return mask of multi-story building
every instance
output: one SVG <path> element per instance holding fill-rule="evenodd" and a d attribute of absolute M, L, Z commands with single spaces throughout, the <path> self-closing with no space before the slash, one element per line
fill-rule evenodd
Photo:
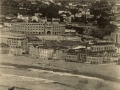
<path fill-rule="evenodd" d="M 11 48 L 16 47 L 25 48 L 27 44 L 28 41 L 25 35 L 23 34 L 19 34 L 7 32 L 8 33 L 2 33 L 0 36 L 2 44 L 3 43 L 8 44 Z"/>
<path fill-rule="evenodd" d="M 0 31 L 3 32 L 10 32 L 11 28 L 9 27 L 2 27 L 1 29 L 0 27 Z"/>
<path fill-rule="evenodd" d="M 52 59 L 57 60 L 65 60 L 66 54 L 66 50 L 64 50 L 68 48 L 63 48 L 65 49 L 55 49 L 53 53 Z"/>
<path fill-rule="evenodd" d="M 120 56 L 120 44 L 116 44 L 115 46 L 117 54 L 119 54 Z"/>
<path fill-rule="evenodd" d="M 4 22 L 4 26 L 11 27 L 13 23 L 11 22 Z"/>
<path fill-rule="evenodd" d="M 92 52 L 103 51 L 112 51 L 113 50 L 114 52 L 115 48 L 115 44 L 114 44 L 110 42 L 100 42 L 93 44 L 90 49 Z"/>
<path fill-rule="evenodd" d="M 67 53 L 65 60 L 68 61 L 74 62 L 78 62 L 78 53 Z"/>
<path fill-rule="evenodd" d="M 4 43 L 9 45 L 10 46 L 11 54 L 14 54 L 19 55 L 20 54 L 21 55 L 23 51 L 25 51 L 27 48 L 27 44 L 28 40 L 24 34 L 19 34 L 7 32 L 8 33 L 2 33 L 0 36 L 1 43 Z M 17 52 L 22 52 L 20 53 Z M 19 50 L 18 51 L 18 49 L 19 49 Z"/>
<path fill-rule="evenodd" d="M 86 62 L 87 58 L 88 52 L 85 48 L 81 48 L 79 49 L 78 58 L 78 62 Z"/>
<path fill-rule="evenodd" d="M 32 44 L 31 46 L 30 44 L 29 51 L 29 55 L 32 57 L 38 58 L 39 56 L 39 51 L 38 47 L 39 49 L 38 44 Z"/>
<path fill-rule="evenodd" d="M 29 34 L 44 35 L 59 35 L 64 34 L 65 30 L 65 25 L 54 22 L 44 22 L 46 23 L 42 22 L 37 23 L 33 22 L 28 22 L 30 23 L 17 23 L 12 25 L 11 33 L 12 32 L 22 33 Z"/>
<path fill-rule="evenodd" d="M 53 48 L 49 48 L 37 45 L 31 45 L 29 51 L 29 55 L 36 58 L 46 58 L 47 59 L 52 58 L 52 56 L 54 49 Z"/>
<path fill-rule="evenodd" d="M 40 52 L 39 57 L 42 58 L 48 58 L 46 59 L 52 58 L 52 56 L 54 49 L 52 48 L 40 47 L 39 50 L 39 54 Z"/>
<path fill-rule="evenodd" d="M 113 42 L 119 44 L 120 44 L 120 30 L 116 30 L 116 31 L 111 33 L 111 37 Z"/>
<path fill-rule="evenodd" d="M 99 56 L 96 57 L 90 56 L 87 57 L 87 62 L 92 63 L 90 64 L 94 63 L 93 64 L 97 63 L 98 64 L 102 64 L 103 62 L 103 57 L 99 57 Z"/>
<path fill-rule="evenodd" d="M 116 44 L 114 44 L 110 42 L 99 42 L 92 44 L 90 48 L 90 52 L 91 51 L 88 56 L 87 59 L 87 61 L 90 61 L 90 59 L 92 63 L 93 61 L 96 63 L 109 62 L 110 62 L 112 58 L 117 56 L 115 45 Z M 101 61 L 100 59 L 101 57 Z"/>

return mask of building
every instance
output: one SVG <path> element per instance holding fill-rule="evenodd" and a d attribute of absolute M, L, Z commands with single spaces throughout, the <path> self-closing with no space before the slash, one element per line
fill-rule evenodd
<path fill-rule="evenodd" d="M 30 23 L 17 23 L 12 25 L 11 33 L 12 32 L 22 33 L 29 34 L 44 35 L 59 35 L 64 34 L 65 30 L 65 25 L 54 22 L 44 22 L 46 23 L 42 22 L 37 22 L 39 23 L 32 22 L 28 22 Z"/>
<path fill-rule="evenodd" d="M 90 49 L 92 52 L 103 51 L 115 51 L 115 44 L 114 44 L 110 42 L 98 42 L 94 44 L 93 44 Z"/>
<path fill-rule="evenodd" d="M 118 9 L 116 5 L 115 4 L 112 8 L 111 12 L 114 13 L 118 13 Z"/>
<path fill-rule="evenodd" d="M 69 53 L 68 51 L 65 59 L 65 61 L 78 62 L 78 53 L 72 52 L 69 51 Z"/>
<path fill-rule="evenodd" d="M 84 48 L 80 48 L 79 51 L 78 58 L 78 62 L 86 62 L 87 60 L 88 50 L 87 50 Z"/>
<path fill-rule="evenodd" d="M 39 50 L 39 54 L 40 52 L 39 56 L 40 58 L 44 58 L 51 59 L 52 57 L 52 56 L 54 49 L 52 48 L 44 47 L 40 47 Z"/>
<path fill-rule="evenodd" d="M 88 56 L 87 58 L 87 62 L 93 64 L 102 64 L 103 62 L 103 57 L 100 57 L 96 56 L 98 57 Z"/>
<path fill-rule="evenodd" d="M 65 29 L 65 33 L 76 33 L 76 30 L 74 29 Z"/>
<path fill-rule="evenodd" d="M 4 26 L 11 27 L 13 23 L 11 22 L 4 22 Z"/>
<path fill-rule="evenodd" d="M 3 32 L 10 32 L 11 28 L 9 27 L 5 27 L 7 26 L 0 28 L 0 31 Z"/>
<path fill-rule="evenodd" d="M 29 49 L 29 56 L 32 57 L 38 58 L 39 56 L 39 45 L 37 44 L 32 44 Z"/>
<path fill-rule="evenodd" d="M 115 47 L 117 54 L 120 54 L 120 44 L 116 44 Z"/>
<path fill-rule="evenodd" d="M 66 47 L 70 49 L 74 48 L 82 44 L 82 42 L 81 41 L 77 41 L 65 40 L 61 40 L 60 43 L 60 45 Z"/>
<path fill-rule="evenodd" d="M 116 31 L 111 33 L 111 38 L 114 43 L 120 44 L 120 30 L 116 30 Z"/>
<path fill-rule="evenodd" d="M 71 54 L 67 54 L 66 57 L 65 61 L 76 62 L 78 62 L 78 55 L 75 53 L 69 53 Z"/>
<path fill-rule="evenodd" d="M 91 52 L 91 50 L 88 54 L 86 62 L 88 62 L 92 64 L 102 64 L 104 61 L 104 59 L 106 63 L 108 60 L 106 57 L 107 57 L 107 53 L 105 52 L 106 53 L 102 52 L 98 51 L 100 52 Z M 109 60 L 110 60 L 110 59 L 109 58 Z"/>
<path fill-rule="evenodd" d="M 54 49 L 52 48 L 47 47 L 43 46 L 35 45 L 31 45 L 29 50 L 29 54 L 31 57 L 40 58 L 48 59 L 52 58 L 52 56 Z"/>
<path fill-rule="evenodd" d="M 59 40 L 60 40 L 73 41 L 81 41 L 81 37 L 78 36 L 74 34 L 63 34 L 65 35 L 61 35 L 59 38 Z"/>
<path fill-rule="evenodd" d="M 21 51 L 25 51 L 28 47 L 27 47 L 28 40 L 24 34 L 16 34 L 16 33 L 4 32 L 4 33 L 1 33 L 0 37 L 1 43 L 5 43 L 5 44 L 8 44 L 10 47 L 11 50 L 14 51 L 16 49 L 18 50 L 19 53 L 19 50 L 21 49 Z M 12 50 L 12 47 L 14 50 Z M 19 50 L 18 49 L 19 49 Z"/>
<path fill-rule="evenodd" d="M 18 55 L 16 56 L 21 55 L 25 52 L 24 51 L 22 48 L 17 47 L 12 47 L 14 48 L 10 48 L 9 54 L 14 55 Z"/>
<path fill-rule="evenodd" d="M 10 49 L 9 45 L 8 45 L 4 43 L 0 43 L 0 54 L 8 54 Z"/>
<path fill-rule="evenodd" d="M 65 60 L 67 48 L 63 47 L 61 47 L 59 48 L 54 50 L 53 54 L 52 59 L 57 60 Z"/>

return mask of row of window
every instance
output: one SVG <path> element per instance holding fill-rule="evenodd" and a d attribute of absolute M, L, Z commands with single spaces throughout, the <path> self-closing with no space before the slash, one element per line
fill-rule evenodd
<path fill-rule="evenodd" d="M 44 34 L 44 32 L 33 32 L 21 31 L 12 31 L 14 32 L 25 33 L 38 34 Z M 53 34 L 60 34 L 62 32 L 53 32 Z"/>
<path fill-rule="evenodd" d="M 95 51 L 106 50 L 114 50 L 114 47 L 110 46 L 111 47 L 92 47 L 91 49 Z"/>

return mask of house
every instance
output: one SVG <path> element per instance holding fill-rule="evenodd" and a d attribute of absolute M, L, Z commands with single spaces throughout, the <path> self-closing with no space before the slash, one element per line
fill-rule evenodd
<path fill-rule="evenodd" d="M 76 33 L 76 30 L 74 29 L 65 29 L 65 33 Z"/>
<path fill-rule="evenodd" d="M 64 50 L 60 49 L 55 49 L 57 50 L 54 50 L 53 54 L 52 59 L 57 60 L 65 60 L 66 54 Z"/>
<path fill-rule="evenodd" d="M 65 60 L 67 61 L 80 62 L 86 62 L 87 58 L 88 51 L 86 50 L 88 49 L 82 48 L 78 49 L 70 49 L 66 52 L 66 56 Z"/>
<path fill-rule="evenodd" d="M 59 22 L 60 20 L 60 18 L 52 18 L 52 22 Z"/>
<path fill-rule="evenodd" d="M 103 57 L 97 57 L 99 56 L 95 57 L 89 56 L 87 58 L 87 62 L 93 64 L 102 64 L 103 62 Z"/>
<path fill-rule="evenodd" d="M 120 54 L 120 44 L 115 44 L 116 53 L 119 54 Z"/>
<path fill-rule="evenodd" d="M 40 46 L 37 44 L 33 44 L 32 46 L 31 44 L 29 51 L 29 55 L 36 58 L 43 58 L 47 59 L 52 58 L 52 55 L 54 50 L 55 49 L 44 46 Z"/>
<path fill-rule="evenodd" d="M 78 52 L 75 52 L 75 50 L 69 50 L 66 55 L 65 61 L 78 62 Z"/>
<path fill-rule="evenodd" d="M 115 4 L 112 8 L 111 12 L 114 13 L 118 13 L 118 9 L 117 11 L 118 8 Z"/>
<path fill-rule="evenodd" d="M 8 45 L 4 43 L 0 43 L 0 54 L 8 54 L 10 49 L 9 45 Z"/>
<path fill-rule="evenodd" d="M 79 49 L 78 58 L 78 62 L 86 62 L 87 60 L 88 50 L 85 48 L 81 48 Z"/>
<path fill-rule="evenodd" d="M 88 54 L 86 62 L 88 62 L 92 64 L 94 63 L 95 64 L 102 64 L 104 61 L 104 52 L 91 52 L 91 50 Z M 106 53 L 105 54 L 106 56 Z"/>
<path fill-rule="evenodd" d="M 24 51 L 23 50 L 22 48 L 18 47 L 12 47 L 14 48 L 10 48 L 9 54 L 15 55 L 19 56 L 17 55 L 22 55 Z"/>
<path fill-rule="evenodd" d="M 43 58 L 50 59 L 52 58 L 52 56 L 54 49 L 53 48 L 45 47 L 40 47 L 39 50 L 39 58 Z"/>
<path fill-rule="evenodd" d="M 39 45 L 37 44 L 32 44 L 29 48 L 29 54 L 31 57 L 38 58 L 39 56 Z"/>

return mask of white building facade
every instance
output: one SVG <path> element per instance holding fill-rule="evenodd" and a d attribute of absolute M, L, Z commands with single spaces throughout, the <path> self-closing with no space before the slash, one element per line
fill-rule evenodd
<path fill-rule="evenodd" d="M 59 35 L 64 34 L 65 30 L 65 25 L 61 24 L 54 22 L 56 23 L 52 22 L 44 22 L 46 23 L 42 22 L 36 23 L 30 22 L 28 23 L 17 23 L 12 25 L 11 33 L 12 32 L 23 33 L 27 34 L 25 33 L 29 34 L 44 35 Z"/>

